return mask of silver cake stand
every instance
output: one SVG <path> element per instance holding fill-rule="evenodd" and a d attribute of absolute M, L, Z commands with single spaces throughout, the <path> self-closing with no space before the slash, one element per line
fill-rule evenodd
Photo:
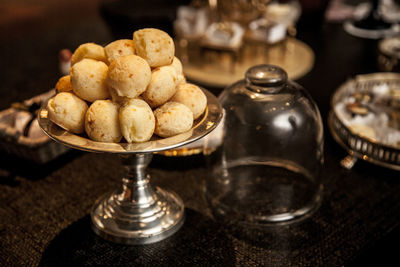
<path fill-rule="evenodd" d="M 122 179 L 122 185 L 117 189 L 99 198 L 95 203 L 91 211 L 92 227 L 95 232 L 105 239 L 114 242 L 126 244 L 144 244 L 153 243 L 164 239 L 173 234 L 184 224 L 184 206 L 182 200 L 175 193 L 166 191 L 158 187 L 154 188 L 149 183 L 150 177 L 147 173 L 146 169 L 152 158 L 153 153 L 175 148 L 196 141 L 211 132 L 218 124 L 222 117 L 222 108 L 214 95 L 203 89 L 208 101 L 207 107 L 202 117 L 196 120 L 192 129 L 187 132 L 168 138 L 161 138 L 153 137 L 150 141 L 143 143 L 106 143 L 93 141 L 85 137 L 73 134 L 59 127 L 48 119 L 48 113 L 45 106 L 40 110 L 38 117 L 40 127 L 52 139 L 69 147 L 90 152 L 119 154 L 127 173 Z"/>

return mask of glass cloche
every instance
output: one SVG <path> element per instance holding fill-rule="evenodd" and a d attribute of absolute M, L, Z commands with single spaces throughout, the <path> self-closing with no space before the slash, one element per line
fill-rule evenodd
<path fill-rule="evenodd" d="M 206 185 L 206 196 L 214 216 L 230 223 L 243 223 L 253 225 L 274 225 L 296 221 L 317 208 L 321 198 L 322 187 L 320 173 L 323 162 L 323 126 L 318 108 L 305 89 L 296 83 L 288 80 L 285 70 L 273 65 L 258 65 L 249 69 L 244 80 L 240 80 L 224 90 L 219 98 L 220 102 L 224 109 L 224 121 L 221 125 L 221 143 L 215 148 L 215 142 L 206 142 L 205 146 L 210 170 Z"/>

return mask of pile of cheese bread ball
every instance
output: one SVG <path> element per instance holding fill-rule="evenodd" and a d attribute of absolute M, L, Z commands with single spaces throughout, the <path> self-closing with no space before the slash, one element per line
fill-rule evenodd
<path fill-rule="evenodd" d="M 207 98 L 201 89 L 195 85 L 186 82 L 179 59 L 174 56 L 175 50 L 173 39 L 166 33 L 158 29 L 148 28 L 135 31 L 132 40 L 128 39 L 117 40 L 104 47 L 93 43 L 86 43 L 79 46 L 72 55 L 70 74 L 60 78 L 56 85 L 57 94 L 47 102 L 48 118 L 53 122 L 66 130 L 76 134 L 81 134 L 85 132 L 90 139 L 101 142 L 123 142 L 123 137 L 127 143 L 149 141 L 154 134 L 163 138 L 179 134 L 190 130 L 193 125 L 193 121 L 201 116 L 207 107 Z"/>

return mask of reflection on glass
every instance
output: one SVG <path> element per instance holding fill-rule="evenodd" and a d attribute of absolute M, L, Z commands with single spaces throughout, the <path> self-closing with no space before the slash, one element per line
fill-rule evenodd
<path fill-rule="evenodd" d="M 215 217 L 229 224 L 243 224 L 251 226 L 278 225 L 284 223 L 290 223 L 300 218 L 304 218 L 317 208 L 320 200 L 322 187 L 320 173 L 323 161 L 323 130 L 321 118 L 317 107 L 306 91 L 297 84 L 286 80 L 286 73 L 278 67 L 270 65 L 259 65 L 248 70 L 246 74 L 246 80 L 239 81 L 223 91 L 220 97 L 220 101 L 226 112 L 221 143 L 215 151 L 207 155 L 210 173 L 206 185 L 206 196 Z"/>

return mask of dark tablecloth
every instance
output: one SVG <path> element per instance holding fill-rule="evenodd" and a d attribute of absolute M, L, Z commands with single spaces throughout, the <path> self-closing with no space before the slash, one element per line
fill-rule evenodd
<path fill-rule="evenodd" d="M 325 163 L 323 173 L 324 194 L 321 206 L 313 216 L 301 223 L 272 230 L 256 238 L 248 238 L 226 228 L 211 217 L 203 193 L 204 178 L 207 172 L 202 156 L 183 158 L 167 158 L 156 155 L 149 169 L 153 184 L 175 192 L 183 198 L 186 208 L 186 220 L 182 229 L 169 238 L 158 243 L 140 246 L 126 246 L 110 243 L 96 236 L 90 228 L 90 209 L 96 199 L 119 184 L 123 171 L 118 157 L 114 155 L 88 153 L 72 151 L 45 165 L 40 165 L 0 152 L 0 266 L 7 266 L 137 266 L 180 266 L 184 265 L 205 266 L 333 266 L 374 264 L 385 265 L 394 258 L 399 248 L 386 245 L 398 235 L 400 218 L 400 173 L 359 161 L 351 171 L 340 168 L 339 161 L 347 154 L 334 142 L 327 128 L 325 132 Z M 51 89 L 59 78 L 57 54 L 61 48 L 75 49 L 78 44 L 86 42 L 106 43 L 114 39 L 104 22 L 96 13 L 81 17 L 65 19 L 65 23 L 43 23 L 34 27 L 26 26 L 28 30 L 19 35 L 8 29 L 8 37 L 2 36 L 0 46 L 1 69 L 0 74 L 0 108 L 7 108 L 11 102 L 23 100 Z M 315 52 L 316 60 L 313 71 L 297 81 L 308 90 L 320 108 L 325 124 L 329 107 L 330 96 L 337 87 L 347 79 L 357 74 L 376 72 L 376 41 L 359 39 L 346 34 L 340 25 L 324 24 L 310 28 L 299 29 L 298 38 L 309 44 Z"/>

